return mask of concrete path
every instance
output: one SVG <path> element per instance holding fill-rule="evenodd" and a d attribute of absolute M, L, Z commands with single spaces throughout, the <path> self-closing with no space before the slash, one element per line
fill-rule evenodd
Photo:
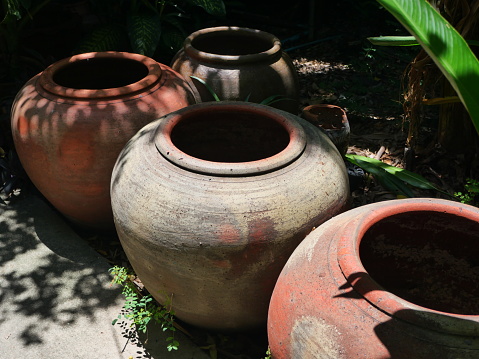
<path fill-rule="evenodd" d="M 167 352 L 165 342 L 166 334 L 158 330 L 149 330 L 147 343 L 128 323 L 111 324 L 120 312 L 124 301 L 119 287 L 110 285 L 111 278 L 108 272 L 110 265 L 67 225 L 64 220 L 41 199 L 32 194 L 7 206 L 0 204 L 0 359 L 17 359 L 30 358 L 35 359 L 80 358 L 91 359 L 140 358 L 207 359 L 207 355 L 180 332 L 174 333 L 180 344 L 179 351 Z"/>

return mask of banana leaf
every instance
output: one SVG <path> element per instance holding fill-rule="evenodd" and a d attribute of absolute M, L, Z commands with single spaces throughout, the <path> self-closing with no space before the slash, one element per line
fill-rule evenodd
<path fill-rule="evenodd" d="M 435 9 L 431 4 L 424 0 L 376 0 L 389 12 L 412 34 L 441 70 L 457 93 L 462 102 L 468 111 L 477 132 L 479 133 L 479 91 L 479 62 L 465 40 Z"/>

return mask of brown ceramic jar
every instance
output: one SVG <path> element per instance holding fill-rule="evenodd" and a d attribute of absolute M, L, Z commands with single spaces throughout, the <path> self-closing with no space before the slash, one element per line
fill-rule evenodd
<path fill-rule="evenodd" d="M 64 215 L 73 222 L 82 226 L 103 229 L 113 228 L 109 189 L 111 174 L 117 156 L 128 140 L 144 125 L 166 114 L 196 102 L 191 86 L 178 74 L 170 68 L 142 55 L 116 52 L 79 54 L 55 63 L 26 83 L 17 95 L 13 107 L 11 120 L 14 142 L 20 159 L 29 177 L 42 194 Z"/>
<path fill-rule="evenodd" d="M 172 62 L 171 67 L 196 86 L 201 96 L 202 101 L 212 101 L 213 97 L 204 85 L 189 76 L 195 76 L 207 83 L 210 88 L 214 91 L 220 100 L 248 101 L 258 103 L 276 95 L 284 97 L 281 101 L 275 102 L 272 106 L 298 115 L 299 107 L 299 84 L 296 71 L 290 58 L 282 49 L 279 39 L 273 35 L 263 31 L 238 27 L 214 27 L 196 31 L 186 38 L 183 48 L 176 55 Z"/>

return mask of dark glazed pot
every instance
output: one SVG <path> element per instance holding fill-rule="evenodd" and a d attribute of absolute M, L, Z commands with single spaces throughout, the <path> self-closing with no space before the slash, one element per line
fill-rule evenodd
<path fill-rule="evenodd" d="M 171 67 L 196 86 L 201 96 L 202 101 L 212 101 L 213 97 L 204 85 L 189 76 L 195 76 L 206 82 L 218 96 L 220 100 L 248 101 L 258 103 L 272 96 L 279 95 L 287 98 L 271 105 L 294 114 L 298 114 L 299 108 L 299 85 L 296 71 L 289 56 L 282 50 L 280 41 L 271 34 L 258 30 L 234 27 L 215 27 L 200 30 L 191 34 L 185 41 L 183 49 L 178 52 L 172 62 Z"/>
<path fill-rule="evenodd" d="M 345 111 L 341 107 L 327 104 L 319 104 L 317 105 L 312 105 L 305 107 L 302 111 L 302 117 L 325 132 L 339 150 L 342 155 L 345 155 L 348 149 L 350 133 L 350 125 Z"/>
<path fill-rule="evenodd" d="M 13 107 L 11 120 L 14 141 L 20 160 L 32 182 L 54 206 L 70 220 L 82 226 L 104 229 L 113 228 L 109 189 L 112 169 L 119 153 L 128 140 L 146 124 L 164 115 L 196 102 L 191 86 L 178 74 L 170 68 L 144 56 L 126 53 L 107 52 L 80 54 L 55 63 L 26 83 L 17 95 Z"/>
<path fill-rule="evenodd" d="M 440 199 L 408 199 L 382 202 L 356 208 L 331 219 L 312 232 L 298 247 L 289 259 L 278 280 L 271 299 L 268 321 L 268 338 L 273 358 L 362 358 L 428 359 L 479 358 L 479 210 L 474 207 Z"/>
<path fill-rule="evenodd" d="M 125 146 L 114 168 L 111 187 L 113 214 L 121 243 L 134 269 L 150 293 L 161 303 L 172 297 L 172 307 L 178 318 L 193 325 L 218 330 L 240 330 L 266 324 L 269 299 L 278 275 L 290 254 L 311 229 L 345 209 L 349 203 L 348 179 L 342 158 L 327 137 L 301 118 L 267 106 L 240 102 L 211 102 L 191 106 L 173 113 L 145 127 Z"/>

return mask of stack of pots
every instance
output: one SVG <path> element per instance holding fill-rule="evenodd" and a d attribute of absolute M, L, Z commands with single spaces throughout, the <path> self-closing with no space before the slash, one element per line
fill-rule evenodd
<path fill-rule="evenodd" d="M 14 143 L 21 162 L 31 180 L 44 196 L 66 217 L 74 223 L 83 227 L 103 230 L 114 229 L 109 192 L 111 173 L 118 154 L 129 139 L 146 124 L 166 114 L 197 102 L 197 94 L 182 77 L 170 68 L 142 55 L 117 52 L 101 52 L 76 55 L 55 63 L 26 83 L 19 92 L 13 105 L 11 121 Z"/>

